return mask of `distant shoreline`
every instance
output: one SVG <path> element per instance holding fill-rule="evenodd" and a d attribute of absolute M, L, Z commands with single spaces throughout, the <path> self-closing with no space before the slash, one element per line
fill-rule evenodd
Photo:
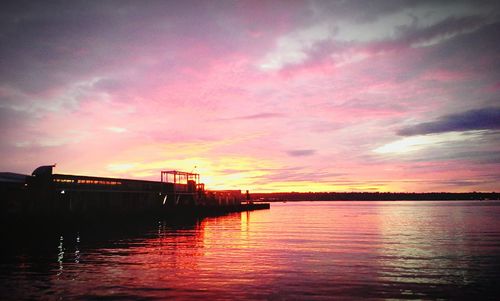
<path fill-rule="evenodd" d="M 427 200 L 432 201 L 473 200 L 500 200 L 500 193 L 494 192 L 489 193 L 483 192 L 457 193 L 449 193 L 445 192 L 437 193 L 393 193 L 389 192 L 385 193 L 357 192 L 313 192 L 309 193 L 301 192 L 282 192 L 278 193 L 252 193 L 252 200 L 260 200 L 269 202 L 278 201 L 276 202 L 285 201 L 383 201 L 417 201 L 415 200 L 423 201 Z"/>

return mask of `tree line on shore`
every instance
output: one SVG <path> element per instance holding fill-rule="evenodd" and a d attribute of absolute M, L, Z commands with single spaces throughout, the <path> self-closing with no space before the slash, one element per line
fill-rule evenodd
<path fill-rule="evenodd" d="M 349 200 L 391 200 L 395 201 L 400 200 L 500 200 L 500 193 L 494 192 L 475 192 L 459 193 L 441 192 L 419 193 L 382 192 L 275 192 L 273 193 L 253 193 L 252 196 L 253 200 L 259 199 L 269 201 L 316 201 Z"/>

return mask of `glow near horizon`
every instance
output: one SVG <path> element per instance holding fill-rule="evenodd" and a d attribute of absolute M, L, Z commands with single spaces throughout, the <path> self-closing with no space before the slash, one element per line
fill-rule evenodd
<path fill-rule="evenodd" d="M 39 165 L 58 162 L 56 172 L 159 180 L 159 170 L 175 169 L 198 172 L 208 188 L 268 191 L 485 191 L 500 190 L 499 121 L 483 122 L 490 111 L 500 113 L 498 98 L 500 90 L 497 67 L 500 44 L 494 36 L 500 27 L 499 4 L 470 2 L 435 4 L 397 4 L 381 1 L 371 7 L 358 2 L 256 3 L 251 2 L 183 3 L 76 2 L 64 4 L 65 9 L 50 1 L 39 5 L 31 4 L 20 10 L 15 3 L 7 6 L 3 18 L 6 25 L 0 31 L 5 41 L 0 48 L 6 63 L 1 66 L 0 96 L 1 154 L 0 169 L 28 174 Z"/>

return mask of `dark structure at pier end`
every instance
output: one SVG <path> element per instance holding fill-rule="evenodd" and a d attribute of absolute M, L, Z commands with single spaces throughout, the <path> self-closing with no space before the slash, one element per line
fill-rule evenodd
<path fill-rule="evenodd" d="M 164 216 L 181 214 L 198 215 L 207 215 L 270 208 L 269 204 L 254 204 L 238 190 L 206 190 L 204 184 L 200 182 L 200 174 L 172 170 L 168 171 L 161 171 L 160 181 L 153 181 L 61 174 L 53 174 L 54 165 L 40 166 L 33 171 L 32 175 L 25 175 L 10 173 L 0 173 L 0 192 L 2 196 L 1 207 L 3 217 L 22 216 L 69 216 L 96 217 L 101 216 L 158 215 Z"/>

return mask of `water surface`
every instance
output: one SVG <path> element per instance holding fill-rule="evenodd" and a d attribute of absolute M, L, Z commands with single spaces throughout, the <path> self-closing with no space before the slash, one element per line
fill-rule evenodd
<path fill-rule="evenodd" d="M 143 300 L 172 298 L 186 300 L 212 299 L 243 300 L 319 300 L 368 298 L 379 299 L 463 299 L 476 298 L 497 299 L 499 295 L 500 263 L 500 201 L 441 202 L 415 201 L 411 202 L 292 202 L 272 204 L 272 209 L 210 218 L 175 221 L 168 220 L 134 221 L 113 225 L 59 225 L 45 229 L 39 226 L 26 230 L 11 229 L 3 238 L 0 266 L 1 300 L 38 299 L 137 299 Z"/>

